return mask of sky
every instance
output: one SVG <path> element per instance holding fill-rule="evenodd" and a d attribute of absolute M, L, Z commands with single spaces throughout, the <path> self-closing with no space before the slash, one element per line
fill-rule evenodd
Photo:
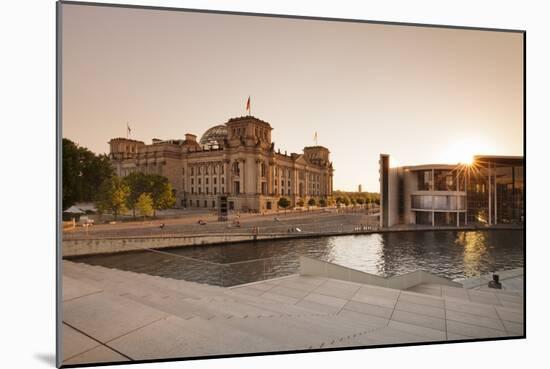
<path fill-rule="evenodd" d="M 356 191 L 360 183 L 364 191 L 379 192 L 378 163 L 380 153 L 390 154 L 392 165 L 467 162 L 473 154 L 496 155 L 523 155 L 523 35 L 519 33 L 312 20 L 103 7 L 62 4 L 62 135 L 97 153 L 108 153 L 108 140 L 114 137 L 126 137 L 127 123 L 131 128 L 131 138 L 150 143 L 153 138 L 178 139 L 191 132 L 199 137 L 210 127 L 225 123 L 229 118 L 246 115 L 246 100 L 251 96 L 251 114 L 270 123 L 276 150 L 301 153 L 304 146 L 313 146 L 316 131 L 318 144 L 329 148 L 334 168 L 334 189 Z"/>

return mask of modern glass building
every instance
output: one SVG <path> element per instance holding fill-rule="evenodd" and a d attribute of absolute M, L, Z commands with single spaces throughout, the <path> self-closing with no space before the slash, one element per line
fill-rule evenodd
<path fill-rule="evenodd" d="M 381 203 L 380 226 L 389 227 L 399 224 L 412 224 L 438 226 L 461 226 L 473 223 L 492 225 L 499 224 L 522 224 L 524 220 L 524 157 L 494 156 L 475 156 L 472 164 L 435 164 L 397 167 L 391 168 L 389 164 L 389 155 L 381 154 L 380 159 L 380 185 Z"/>

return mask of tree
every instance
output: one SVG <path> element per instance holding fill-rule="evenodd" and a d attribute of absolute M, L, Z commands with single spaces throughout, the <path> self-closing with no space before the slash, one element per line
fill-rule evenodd
<path fill-rule="evenodd" d="M 114 172 L 108 155 L 97 155 L 86 148 L 80 146 L 68 139 L 62 139 L 62 194 L 63 210 L 77 202 L 84 201 L 97 201 L 98 189 L 105 180 L 112 177 Z"/>
<path fill-rule="evenodd" d="M 123 182 L 123 180 L 116 176 L 105 180 L 100 187 L 97 200 L 96 205 L 100 213 L 111 212 L 116 220 L 119 215 L 127 211 L 126 205 L 130 190 L 127 184 Z"/>
<path fill-rule="evenodd" d="M 347 196 L 343 196 L 341 199 L 341 203 L 342 203 L 347 206 L 350 204 L 350 198 Z"/>
<path fill-rule="evenodd" d="M 310 198 L 308 201 L 308 206 L 315 206 L 316 204 L 316 200 L 314 198 Z"/>
<path fill-rule="evenodd" d="M 279 205 L 277 206 L 286 210 L 290 205 L 291 205 L 290 200 L 285 197 L 281 197 L 278 201 L 277 205 Z"/>
<path fill-rule="evenodd" d="M 328 206 L 327 205 L 327 200 L 323 198 L 322 197 L 319 201 L 319 206 L 324 207 Z"/>
<path fill-rule="evenodd" d="M 299 199 L 296 204 L 300 207 L 303 207 L 304 205 L 304 201 L 303 199 Z"/>
<path fill-rule="evenodd" d="M 138 200 L 140 196 L 144 193 L 149 193 L 149 197 L 151 197 L 150 192 L 152 191 L 152 187 L 151 183 L 149 176 L 141 172 L 132 172 L 123 179 L 130 189 L 129 195 L 127 199 L 127 207 L 132 210 L 133 215 L 134 219 L 136 215 L 136 209 Z"/>
<path fill-rule="evenodd" d="M 149 178 L 150 192 L 153 200 L 154 206 L 154 215 L 156 215 L 156 210 L 160 210 L 169 208 L 174 206 L 176 202 L 176 198 L 173 189 L 172 185 L 169 183 L 167 178 L 160 175 L 150 175 Z"/>
<path fill-rule="evenodd" d="M 365 203 L 365 198 L 361 197 L 358 197 L 356 200 L 357 204 L 362 205 Z"/>
<path fill-rule="evenodd" d="M 152 215 L 154 211 L 153 206 L 153 200 L 150 194 L 148 193 L 142 193 L 138 198 L 135 206 L 138 210 L 140 215 L 144 217 L 150 216 Z"/>

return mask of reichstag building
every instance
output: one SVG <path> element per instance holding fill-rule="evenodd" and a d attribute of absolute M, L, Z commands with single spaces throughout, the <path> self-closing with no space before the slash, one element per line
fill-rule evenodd
<path fill-rule="evenodd" d="M 114 138 L 110 140 L 110 156 L 117 175 L 124 176 L 135 171 L 151 174 L 159 174 L 167 177 L 173 186 L 179 207 L 217 208 L 220 195 L 228 196 L 228 205 L 230 210 L 257 211 L 276 209 L 279 198 L 285 196 L 294 206 L 301 199 L 306 203 L 311 198 L 318 200 L 331 195 L 333 190 L 333 167 L 329 157 L 329 150 L 322 146 L 305 147 L 302 154 L 292 153 L 288 155 L 275 150 L 271 137 L 272 128 L 270 124 L 252 116 L 246 116 L 230 119 L 224 124 L 215 126 L 207 130 L 197 142 L 197 136 L 187 133 L 184 139 L 158 140 L 154 138 L 150 144 L 126 138 Z"/>

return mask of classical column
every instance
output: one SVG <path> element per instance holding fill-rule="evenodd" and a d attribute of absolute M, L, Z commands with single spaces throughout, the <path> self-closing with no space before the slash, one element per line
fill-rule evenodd
<path fill-rule="evenodd" d="M 245 193 L 245 169 L 246 159 L 239 159 L 239 168 L 240 194 Z"/>
<path fill-rule="evenodd" d="M 309 188 L 310 180 L 310 174 L 308 171 L 306 166 L 304 169 L 305 179 L 304 183 L 305 187 L 305 192 L 304 190 L 305 197 L 308 197 L 310 194 L 310 186 Z"/>
<path fill-rule="evenodd" d="M 227 194 L 231 193 L 231 182 L 230 177 L 231 179 L 229 168 L 229 159 L 224 159 L 223 162 L 223 174 L 224 182 L 222 185 L 224 188 L 224 193 L 228 193 Z"/>
<path fill-rule="evenodd" d="M 268 168 L 267 187 L 267 191 L 269 196 L 271 196 L 273 193 L 273 174 L 274 168 L 272 163 L 268 162 Z"/>
<path fill-rule="evenodd" d="M 256 194 L 261 194 L 262 175 L 261 170 L 262 160 L 260 159 L 256 159 Z"/>

